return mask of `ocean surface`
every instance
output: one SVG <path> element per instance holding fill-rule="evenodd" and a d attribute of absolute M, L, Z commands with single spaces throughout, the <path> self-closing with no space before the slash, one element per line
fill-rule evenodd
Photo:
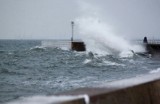
<path fill-rule="evenodd" d="M 94 54 L 91 52 L 77 52 L 59 48 L 49 47 L 42 45 L 42 40 L 0 40 L 0 103 L 10 102 L 21 97 L 37 95 L 50 95 L 71 90 L 78 88 L 89 87 L 97 87 L 104 84 L 104 83 L 116 80 L 122 79 L 139 76 L 146 74 L 155 73 L 160 71 L 160 60 L 157 58 L 151 58 L 143 57 L 136 55 L 131 56 L 133 57 L 120 57 L 116 55 L 102 55 Z"/>

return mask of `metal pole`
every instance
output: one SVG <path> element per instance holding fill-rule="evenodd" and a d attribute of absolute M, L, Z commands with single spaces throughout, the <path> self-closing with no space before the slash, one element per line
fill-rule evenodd
<path fill-rule="evenodd" d="M 74 29 L 74 21 L 71 21 L 72 33 L 71 41 L 73 41 Z"/>

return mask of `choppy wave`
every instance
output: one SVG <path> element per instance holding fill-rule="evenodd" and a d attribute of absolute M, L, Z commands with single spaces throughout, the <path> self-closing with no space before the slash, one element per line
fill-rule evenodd
<path fill-rule="evenodd" d="M 42 41 L 41 42 L 41 46 L 44 47 L 55 48 L 59 48 L 63 50 L 70 50 L 71 48 L 71 41 L 65 40 L 44 40 Z"/>
<path fill-rule="evenodd" d="M 135 57 L 121 57 L 118 55 L 111 54 L 103 55 L 97 53 L 91 52 L 85 51 L 87 52 L 80 52 L 65 50 L 59 48 L 49 47 L 44 47 L 39 43 L 34 42 L 30 45 L 30 41 L 26 43 L 26 42 L 19 44 L 18 40 L 16 44 L 23 45 L 19 47 L 13 44 L 11 49 L 6 46 L 0 50 L 4 50 L 4 52 L 0 53 L 0 85 L 3 86 L 0 90 L 0 102 L 4 102 L 17 99 L 18 98 L 24 96 L 40 95 L 42 94 L 46 95 L 50 94 L 54 94 L 78 88 L 85 87 L 93 87 L 102 83 L 110 81 L 132 77 L 145 73 L 149 73 L 151 69 L 157 69 L 151 73 L 156 72 L 160 66 L 160 61 L 152 59 L 147 58 Z M 13 48 L 16 47 L 16 49 Z M 11 52 L 11 54 L 8 53 Z M 25 48 L 24 46 L 25 43 Z"/>
<path fill-rule="evenodd" d="M 158 69 L 152 70 L 148 73 L 156 73 L 160 72 L 160 68 L 156 68 Z"/>
<path fill-rule="evenodd" d="M 0 73 L 9 73 L 8 69 L 1 68 Z"/>
<path fill-rule="evenodd" d="M 45 50 L 46 48 L 42 46 L 37 46 L 30 48 L 30 50 L 37 50 L 35 51 Z"/>
<path fill-rule="evenodd" d="M 84 65 L 99 66 L 97 67 L 108 66 L 119 66 L 124 67 L 125 65 L 126 64 L 122 64 L 122 63 L 119 59 L 119 58 L 123 58 L 118 56 L 116 57 L 112 55 L 104 55 L 106 56 L 103 55 L 95 54 L 91 52 L 90 52 L 88 53 L 87 54 L 88 59 L 87 57 L 83 62 Z M 117 61 L 118 62 L 115 61 L 116 59 Z"/>
<path fill-rule="evenodd" d="M 86 64 L 91 63 L 93 61 L 90 59 L 85 59 L 83 63 Z"/>
<path fill-rule="evenodd" d="M 121 64 L 119 63 L 106 60 L 102 59 L 104 60 L 97 60 L 89 59 L 85 59 L 83 63 L 86 65 L 90 65 L 99 67 L 106 66 L 123 66 L 124 68 L 125 64 Z"/>
<path fill-rule="evenodd" d="M 21 73 L 16 71 L 12 71 L 8 69 L 1 68 L 0 70 L 0 74 L 13 75 L 17 76 L 18 75 L 24 75 Z"/>
<path fill-rule="evenodd" d="M 7 51 L 1 50 L 0 49 L 0 53 L 5 53 Z"/>

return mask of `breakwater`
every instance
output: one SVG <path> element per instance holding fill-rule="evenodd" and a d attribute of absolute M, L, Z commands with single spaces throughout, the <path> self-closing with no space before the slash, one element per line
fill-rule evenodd
<path fill-rule="evenodd" d="M 145 44 L 146 49 L 148 53 L 154 55 L 152 56 L 156 56 L 160 54 L 160 44 L 152 43 L 147 43 L 149 44 Z"/>

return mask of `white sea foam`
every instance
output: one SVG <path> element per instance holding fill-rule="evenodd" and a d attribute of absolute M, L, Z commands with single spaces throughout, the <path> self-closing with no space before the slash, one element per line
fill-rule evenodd
<path fill-rule="evenodd" d="M 45 47 L 43 46 L 36 46 L 31 48 L 30 49 L 30 50 L 41 49 L 45 49 Z"/>
<path fill-rule="evenodd" d="M 92 60 L 90 59 L 85 59 L 83 63 L 86 64 L 90 63 Z"/>
<path fill-rule="evenodd" d="M 86 104 L 89 104 L 90 100 L 89 102 L 89 96 L 87 95 L 77 95 L 73 96 L 69 95 L 65 95 L 61 96 L 38 96 L 26 97 L 22 97 L 15 101 L 9 102 L 4 104 L 58 104 L 68 101 L 70 101 L 83 98 L 84 99 Z"/>
<path fill-rule="evenodd" d="M 107 61 L 105 61 L 103 62 L 107 65 L 116 66 L 126 66 L 124 64 L 120 64 L 115 62 Z"/>
<path fill-rule="evenodd" d="M 96 66 L 126 66 L 124 64 L 120 64 L 115 62 L 109 61 L 105 59 L 103 61 L 103 59 L 98 62 L 99 61 L 95 61 L 98 59 L 85 59 L 83 63 L 84 64 L 93 64 L 93 66 L 96 62 Z"/>
<path fill-rule="evenodd" d="M 160 72 L 160 68 L 155 69 L 157 70 L 152 70 L 148 73 L 156 73 Z"/>
<path fill-rule="evenodd" d="M 124 58 L 133 57 L 134 55 L 135 54 L 130 51 L 124 51 L 120 53 L 119 56 L 120 58 Z"/>

